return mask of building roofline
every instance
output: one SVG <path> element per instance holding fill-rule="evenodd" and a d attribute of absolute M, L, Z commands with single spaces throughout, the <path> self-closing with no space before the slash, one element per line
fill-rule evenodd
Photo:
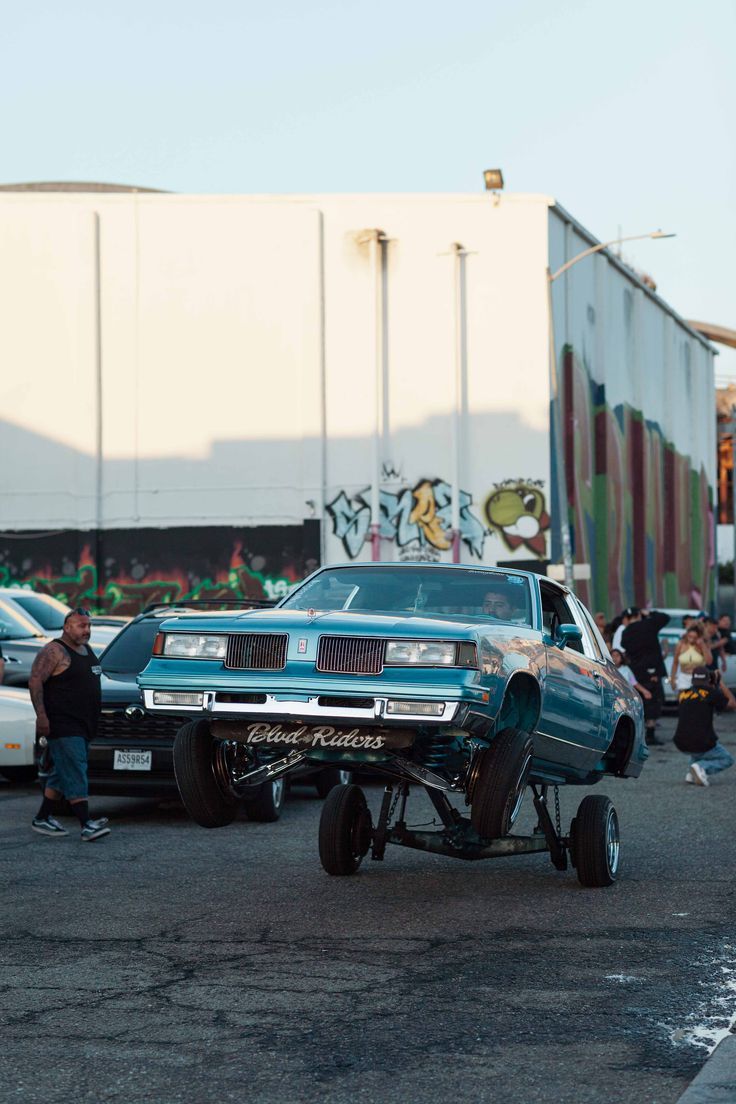
<path fill-rule="evenodd" d="M 698 332 L 688 321 L 678 314 L 672 306 L 651 288 L 645 284 L 639 276 L 607 248 L 600 251 L 617 270 L 639 288 L 693 337 L 697 339 L 712 355 L 717 356 L 718 352 L 702 333 Z M 551 210 L 557 214 L 562 220 L 572 226 L 578 235 L 592 246 L 601 244 L 597 238 L 556 201 L 551 204 Z"/>

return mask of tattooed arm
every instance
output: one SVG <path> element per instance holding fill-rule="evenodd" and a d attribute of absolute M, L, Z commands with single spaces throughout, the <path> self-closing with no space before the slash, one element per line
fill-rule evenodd
<path fill-rule="evenodd" d="M 43 687 L 46 681 L 55 674 L 59 674 L 69 665 L 70 661 L 67 653 L 57 642 L 53 641 L 41 648 L 33 663 L 29 681 L 30 698 L 36 713 L 36 730 L 38 736 L 49 736 L 49 723 L 44 704 Z"/>

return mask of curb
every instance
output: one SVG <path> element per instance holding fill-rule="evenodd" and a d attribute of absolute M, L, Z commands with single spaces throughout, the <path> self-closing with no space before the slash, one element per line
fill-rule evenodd
<path fill-rule="evenodd" d="M 733 1104 L 736 1099 L 736 1035 L 731 1034 L 722 1039 L 710 1055 L 702 1069 L 678 1100 L 676 1104 Z"/>

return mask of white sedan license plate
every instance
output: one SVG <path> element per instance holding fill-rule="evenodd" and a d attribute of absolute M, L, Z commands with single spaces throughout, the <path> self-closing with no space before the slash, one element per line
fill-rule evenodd
<path fill-rule="evenodd" d="M 114 770 L 151 770 L 152 755 L 151 751 L 115 750 L 114 755 Z"/>

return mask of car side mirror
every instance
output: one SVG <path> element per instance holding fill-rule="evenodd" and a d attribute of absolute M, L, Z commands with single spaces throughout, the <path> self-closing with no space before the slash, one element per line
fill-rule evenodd
<path fill-rule="evenodd" d="M 578 642 L 582 641 L 582 629 L 577 625 L 573 623 L 563 623 L 558 626 L 556 637 L 556 641 L 560 648 L 564 649 L 566 645 L 572 642 Z"/>

